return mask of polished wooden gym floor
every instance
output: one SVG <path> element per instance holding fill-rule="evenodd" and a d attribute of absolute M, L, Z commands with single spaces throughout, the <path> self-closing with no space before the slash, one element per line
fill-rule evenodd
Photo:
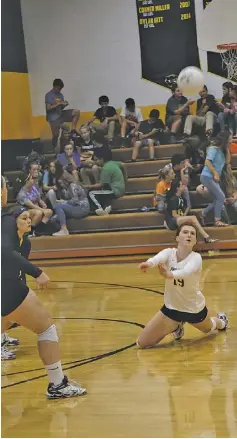
<path fill-rule="evenodd" d="M 216 336 L 204 336 L 189 325 L 185 325 L 185 338 L 175 343 L 170 335 L 158 348 L 142 351 L 137 349 L 134 342 L 142 327 L 163 303 L 164 282 L 155 269 L 146 274 L 138 272 L 138 262 L 129 263 L 124 259 L 111 264 L 83 265 L 78 261 L 59 261 L 51 266 L 48 260 L 43 269 L 49 274 L 51 281 L 49 288 L 38 294 L 54 317 L 61 340 L 62 359 L 66 373 L 72 379 L 83 383 L 89 391 L 87 396 L 66 400 L 48 401 L 45 396 L 47 380 L 36 350 L 36 337 L 22 328 L 13 329 L 10 335 L 19 337 L 21 342 L 16 360 L 2 362 L 2 437 L 178 437 L 237 437 L 237 259 L 232 254 L 232 258 L 215 259 L 211 258 L 204 260 L 202 286 L 206 296 L 208 309 L 215 315 L 221 309 L 228 313 L 230 322 L 228 331 L 220 333 Z M 29 282 L 33 288 L 35 282 Z"/>

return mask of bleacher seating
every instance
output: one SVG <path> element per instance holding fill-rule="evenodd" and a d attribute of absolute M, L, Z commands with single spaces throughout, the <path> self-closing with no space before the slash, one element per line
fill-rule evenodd
<path fill-rule="evenodd" d="M 42 255 L 46 257 L 57 257 L 56 253 L 63 255 L 70 254 L 81 255 L 94 254 L 122 254 L 141 253 L 150 248 L 154 253 L 154 247 L 165 246 L 172 242 L 174 233 L 164 228 L 164 215 L 157 213 L 153 207 L 153 194 L 157 178 L 158 170 L 168 164 L 172 155 L 176 153 L 183 153 L 183 145 L 165 145 L 156 147 L 156 160 L 148 161 L 148 148 L 141 149 L 141 158 L 135 163 L 131 162 L 132 148 L 113 149 L 113 159 L 124 162 L 127 170 L 128 176 L 125 196 L 113 202 L 113 211 L 110 216 L 98 217 L 94 214 L 82 220 L 72 219 L 68 221 L 68 227 L 71 234 L 79 234 L 66 237 L 45 237 L 36 238 L 32 239 L 33 258 Z M 225 229 L 211 228 L 210 234 L 220 239 L 219 243 L 214 244 L 214 248 L 237 248 L 237 226 L 231 226 Z M 192 212 L 197 213 L 208 201 L 195 192 L 195 188 L 199 183 L 199 175 L 192 183 L 191 192 Z M 15 204 L 14 193 L 15 182 L 20 173 L 20 169 L 6 171 L 5 174 L 13 186 L 9 191 L 9 205 Z M 48 161 L 55 158 L 47 140 L 43 145 L 43 150 Z M 237 155 L 232 155 L 232 167 L 237 177 Z M 143 206 L 149 208 L 148 212 L 140 211 Z M 237 218 L 231 217 L 232 222 L 237 224 Z M 212 222 L 212 216 L 206 222 Z"/>

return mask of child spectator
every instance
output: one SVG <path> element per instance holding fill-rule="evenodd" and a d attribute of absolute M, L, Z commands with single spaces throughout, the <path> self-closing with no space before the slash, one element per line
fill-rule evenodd
<path fill-rule="evenodd" d="M 107 215 L 111 212 L 112 208 L 109 204 L 112 199 L 119 198 L 123 196 L 125 192 L 126 171 L 122 163 L 116 162 L 112 160 L 112 154 L 111 150 L 107 147 L 103 147 L 97 149 L 95 153 L 95 159 L 97 159 L 98 165 L 102 167 L 99 183 L 94 185 L 91 185 L 86 187 L 89 191 L 89 197 L 96 209 L 95 211 L 98 216 Z M 102 207 L 106 206 L 105 209 Z"/>
<path fill-rule="evenodd" d="M 64 149 L 64 153 L 62 153 L 58 154 L 57 159 L 63 167 L 63 168 L 69 170 L 67 171 L 71 172 L 76 182 L 79 182 L 79 176 L 78 172 L 81 166 L 80 157 L 78 153 L 73 151 L 74 147 L 70 142 L 69 144 L 65 145 Z"/>
<path fill-rule="evenodd" d="M 51 217 L 53 213 L 51 209 L 48 209 L 46 204 L 41 198 L 40 192 L 37 183 L 38 173 L 38 169 L 33 176 L 30 173 L 24 183 L 24 186 L 20 190 L 17 196 L 17 202 L 22 205 L 28 208 L 31 217 L 33 229 L 38 224 L 42 223 L 43 227 L 47 224 Z"/>
<path fill-rule="evenodd" d="M 54 210 L 56 206 L 56 202 L 57 198 L 61 198 L 60 195 L 60 191 L 57 183 L 56 170 L 55 161 L 53 161 L 49 163 L 49 169 L 44 172 L 43 181 L 43 190 L 45 193 L 46 198 L 50 203 Z"/>
<path fill-rule="evenodd" d="M 118 124 L 119 120 L 119 117 L 117 113 L 115 108 L 111 106 L 109 106 L 109 98 L 106 96 L 100 96 L 99 101 L 100 108 L 98 108 L 94 114 L 93 118 L 89 121 L 88 120 L 88 125 L 91 125 L 95 120 L 99 120 L 101 124 L 93 124 L 93 129 L 103 131 L 105 135 L 106 133 L 108 136 L 108 140 L 110 143 L 113 142 L 115 133 L 116 123 Z"/>
<path fill-rule="evenodd" d="M 191 207 L 190 195 L 188 189 L 189 181 L 190 167 L 185 165 L 185 156 L 182 154 L 174 154 L 171 159 L 171 164 L 168 166 L 172 166 L 175 175 L 175 179 L 177 180 L 181 180 L 184 186 L 183 194 L 186 201 L 187 208 L 186 213 L 187 214 Z"/>
<path fill-rule="evenodd" d="M 53 81 L 53 88 L 45 96 L 46 114 L 46 118 L 50 125 L 52 133 L 53 138 L 52 143 L 54 147 L 56 146 L 60 128 L 64 122 L 72 122 L 72 130 L 75 130 L 78 121 L 80 116 L 80 111 L 75 109 L 64 110 L 69 105 L 67 101 L 64 100 L 64 96 L 61 92 L 64 86 L 64 82 L 58 78 Z"/>
<path fill-rule="evenodd" d="M 221 132 L 225 129 L 225 125 L 228 125 L 229 113 L 224 110 L 229 109 L 230 109 L 231 105 L 231 101 L 230 92 L 234 85 L 230 82 L 226 82 L 222 84 L 223 96 L 221 102 L 217 102 L 218 108 L 221 110 L 218 114 L 218 118 L 220 125 Z"/>
<path fill-rule="evenodd" d="M 225 201 L 226 205 L 232 208 L 235 214 L 235 220 L 237 220 L 237 180 L 234 175 L 233 173 L 230 165 L 229 164 L 226 168 L 225 172 L 223 172 L 223 188 L 225 189 L 226 197 L 227 197 Z"/>
<path fill-rule="evenodd" d="M 217 120 L 217 115 L 219 112 L 218 104 L 214 96 L 208 93 L 208 90 L 205 84 L 202 89 L 199 93 L 200 97 L 197 102 L 197 106 L 196 115 L 189 115 L 186 119 L 184 129 L 184 135 L 188 136 L 192 135 L 193 124 L 199 127 L 205 128 L 205 133 L 207 137 L 211 136 L 213 133 L 214 125 Z"/>
<path fill-rule="evenodd" d="M 186 138 L 184 142 L 185 154 L 185 163 L 189 165 L 191 175 L 202 171 L 205 162 L 206 148 L 208 143 L 207 142 L 209 141 L 203 142 L 201 142 L 200 138 L 197 136 L 193 136 L 189 138 Z"/>
<path fill-rule="evenodd" d="M 66 219 L 71 218 L 75 218 L 80 219 L 89 215 L 90 209 L 89 201 L 86 193 L 83 187 L 78 183 L 72 182 L 72 178 L 70 174 L 69 174 L 61 168 L 61 173 L 60 170 L 60 166 L 57 167 L 58 181 L 61 185 L 63 199 L 57 201 L 55 209 L 60 226 L 60 230 L 52 235 L 57 236 L 65 236 L 70 234 L 67 227 Z"/>
<path fill-rule="evenodd" d="M 138 128 L 139 123 L 143 121 L 143 118 L 141 110 L 137 107 L 136 108 L 135 102 L 133 98 L 129 98 L 125 100 L 125 105 L 122 109 L 121 114 L 120 112 L 121 124 L 121 147 L 125 147 L 125 135 L 127 139 L 131 136 L 135 134 L 135 132 Z"/>
<path fill-rule="evenodd" d="M 159 137 L 163 132 L 165 128 L 163 121 L 159 118 L 160 112 L 156 109 L 152 109 L 149 115 L 149 119 L 143 121 L 139 123 L 138 129 L 135 133 L 137 139 L 133 148 L 132 161 L 136 161 L 139 151 L 140 147 L 148 146 L 150 160 L 154 160 L 155 150 L 154 146 L 160 144 Z"/>
<path fill-rule="evenodd" d="M 176 143 L 177 141 L 176 135 L 183 132 L 183 129 L 186 118 L 189 114 L 189 107 L 193 102 L 193 100 L 189 100 L 185 97 L 183 95 L 181 91 L 178 87 L 176 83 L 171 86 L 172 96 L 168 99 L 166 107 L 166 124 L 168 128 L 169 128 L 171 132 L 171 136 L 170 141 L 172 143 Z"/>
<path fill-rule="evenodd" d="M 154 193 L 154 197 L 153 204 L 160 213 L 164 213 L 166 206 L 166 194 L 169 189 L 170 191 L 171 183 L 174 180 L 175 176 L 173 169 L 168 165 L 159 171 L 158 176 L 158 183 L 156 184 L 156 188 Z"/>
<path fill-rule="evenodd" d="M 231 102 L 231 106 L 229 110 L 228 109 L 229 115 L 229 129 L 233 136 L 236 136 L 237 130 L 237 86 L 233 86 L 233 87 L 230 92 Z"/>
<path fill-rule="evenodd" d="M 92 134 L 90 129 L 86 126 L 82 126 L 79 131 L 80 137 L 78 144 L 78 151 L 80 156 L 82 167 L 80 171 L 80 176 L 84 185 L 88 185 L 98 183 L 101 169 L 95 162 L 94 157 L 94 152 L 96 148 L 95 142 Z"/>
<path fill-rule="evenodd" d="M 184 223 L 188 223 L 196 227 L 199 232 L 204 239 L 205 243 L 212 243 L 216 241 L 216 239 L 211 238 L 204 230 L 196 217 L 196 216 L 185 216 L 186 206 L 186 201 L 183 196 L 184 187 L 183 183 L 179 180 L 173 180 L 171 184 L 171 188 L 166 195 L 167 205 L 165 217 L 167 226 L 171 230 L 175 230 L 179 227 Z"/>

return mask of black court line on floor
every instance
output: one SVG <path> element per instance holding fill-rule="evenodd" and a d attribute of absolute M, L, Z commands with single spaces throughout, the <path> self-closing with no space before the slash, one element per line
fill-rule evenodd
<path fill-rule="evenodd" d="M 121 348 L 104 353 L 96 356 L 70 362 L 62 364 L 63 366 L 68 365 L 68 367 L 64 367 L 64 371 L 68 370 L 88 364 L 114 355 L 136 346 L 136 343 L 132 343 Z M 126 320 L 103 318 L 79 317 L 71 317 L 67 318 L 63 317 L 56 317 L 53 319 L 58 320 L 62 319 L 65 320 L 82 320 L 103 321 L 107 321 L 132 325 L 137 326 L 144 329 L 144 325 L 136 322 L 126 321 Z M 47 376 L 47 374 L 43 374 L 27 379 L 23 380 L 0 387 L 3 389 L 13 387 L 17 385 L 36 380 Z M 28 370 L 7 374 L 1 375 L 4 377 L 20 374 L 32 372 L 42 370 L 46 370 L 42 367 L 36 369 Z"/>
<path fill-rule="evenodd" d="M 118 284 L 102 282 L 97 282 L 81 281 L 69 280 L 71 281 L 57 280 L 59 281 L 54 280 L 50 280 L 50 283 L 61 283 L 59 282 L 66 283 L 87 284 L 92 285 L 103 285 L 115 287 L 120 287 L 125 288 L 136 289 L 151 292 L 155 294 L 164 295 L 164 293 L 160 291 L 147 288 L 143 287 L 128 285 Z"/>

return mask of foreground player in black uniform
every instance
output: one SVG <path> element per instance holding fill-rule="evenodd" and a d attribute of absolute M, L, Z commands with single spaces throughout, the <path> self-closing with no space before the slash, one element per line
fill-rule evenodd
<path fill-rule="evenodd" d="M 23 239 L 25 233 L 29 233 L 31 229 L 31 219 L 28 211 L 19 207 L 14 216 L 8 214 L 2 215 L 2 265 L 1 269 L 2 277 L 2 333 L 11 326 L 11 322 L 15 322 L 30 330 L 36 334 L 38 339 L 38 347 L 39 355 L 45 367 L 49 380 L 49 384 L 46 394 L 49 399 L 77 396 L 85 394 L 86 390 L 79 385 L 69 382 L 68 378 L 63 373 L 60 358 L 57 331 L 50 315 L 33 291 L 29 289 L 25 282 L 21 278 L 21 273 L 30 275 L 35 278 L 40 287 L 46 286 L 49 281 L 48 277 L 45 273 L 22 256 L 20 249 Z M 4 178 L 1 178 L 2 188 L 2 204 L 7 201 L 7 190 Z"/>

